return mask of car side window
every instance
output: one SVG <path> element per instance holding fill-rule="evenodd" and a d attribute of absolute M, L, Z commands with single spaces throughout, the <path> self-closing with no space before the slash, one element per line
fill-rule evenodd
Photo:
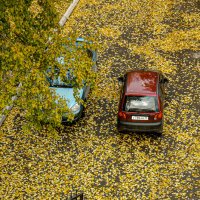
<path fill-rule="evenodd" d="M 163 95 L 162 88 L 160 82 L 158 85 L 158 94 L 161 98 Z"/>
<path fill-rule="evenodd" d="M 93 58 L 93 54 L 92 51 L 88 49 L 87 51 L 88 57 Z"/>
<path fill-rule="evenodd" d="M 123 77 L 119 77 L 118 81 L 122 84 L 119 84 L 120 88 L 120 99 L 124 98 L 123 97 L 124 92 L 125 88 L 125 76 Z"/>
<path fill-rule="evenodd" d="M 163 83 L 163 77 L 160 73 L 159 78 L 159 82 L 162 83 Z"/>
<path fill-rule="evenodd" d="M 121 95 L 121 99 L 124 95 L 125 90 L 126 86 L 126 82 L 127 76 L 125 73 L 124 77 L 122 90 Z"/>

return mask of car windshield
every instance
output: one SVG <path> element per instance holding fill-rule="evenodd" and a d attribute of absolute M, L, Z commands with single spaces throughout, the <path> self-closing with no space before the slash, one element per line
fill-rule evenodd
<path fill-rule="evenodd" d="M 124 110 L 127 112 L 141 112 L 139 111 L 146 112 L 157 112 L 158 110 L 158 105 L 157 98 L 153 96 L 126 96 L 125 99 Z"/>
<path fill-rule="evenodd" d="M 58 67 L 55 67 L 52 71 L 52 69 L 50 66 L 46 72 L 47 76 L 46 77 L 50 85 L 50 87 L 74 87 L 75 81 L 75 76 L 73 76 L 72 70 L 68 70 L 66 73 L 66 76 L 60 75 L 60 71 Z M 75 46 L 68 46 L 64 44 L 62 45 L 65 49 L 74 54 L 80 55 L 80 56 L 82 59 L 81 61 L 79 57 L 79 62 L 81 63 L 83 59 L 84 61 L 85 64 L 85 59 L 87 58 L 91 60 L 93 58 L 93 54 L 91 50 L 82 48 L 76 48 L 83 45 L 80 41 L 77 41 Z M 66 64 L 65 63 L 64 57 L 62 54 L 60 57 L 56 58 L 57 62 L 62 65 Z M 72 57 L 70 60 L 70 62 L 72 62 L 76 59 Z"/>
<path fill-rule="evenodd" d="M 57 68 L 54 69 L 54 73 L 51 74 L 51 68 L 47 70 L 47 73 L 51 75 L 46 77 L 48 78 L 47 79 L 50 85 L 50 87 L 73 87 L 74 85 L 74 76 L 73 76 L 71 71 L 69 69 L 67 72 L 65 77 L 61 78 L 60 75 L 60 70 Z"/>

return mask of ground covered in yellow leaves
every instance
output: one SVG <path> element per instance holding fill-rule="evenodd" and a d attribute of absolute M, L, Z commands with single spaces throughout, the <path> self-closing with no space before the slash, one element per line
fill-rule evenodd
<path fill-rule="evenodd" d="M 199 173 L 200 153 L 198 126 L 200 120 L 199 115 L 199 95 L 200 89 L 199 80 L 199 56 L 200 22 L 199 5 L 197 0 L 191 1 L 182 0 L 178 1 L 168 0 L 120 0 L 116 1 L 106 0 L 80 0 L 78 6 L 64 28 L 63 33 L 75 31 L 81 36 L 91 35 L 98 46 L 98 75 L 97 84 L 90 96 L 84 118 L 74 125 L 65 127 L 58 132 L 59 138 L 47 138 L 45 129 L 39 133 L 34 131 L 27 133 L 21 127 L 25 123 L 17 108 L 13 110 L 1 128 L 1 182 L 0 199 L 64 199 L 70 191 L 74 188 L 84 192 L 86 199 L 108 200 L 121 199 L 127 200 L 154 199 L 199 199 Z M 161 138 L 154 134 L 121 134 L 116 131 L 116 117 L 118 106 L 120 88 L 116 79 L 128 70 L 137 68 L 160 69 L 170 80 L 167 88 L 164 131 Z"/>

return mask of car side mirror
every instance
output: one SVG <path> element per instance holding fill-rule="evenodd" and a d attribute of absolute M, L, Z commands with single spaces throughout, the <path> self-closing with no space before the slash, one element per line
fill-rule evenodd
<path fill-rule="evenodd" d="M 168 102 L 164 102 L 164 107 L 168 107 L 169 106 Z"/>
<path fill-rule="evenodd" d="M 159 82 L 162 83 L 168 83 L 170 81 L 166 78 L 164 78 Z"/>
<path fill-rule="evenodd" d="M 170 81 L 166 78 L 164 78 L 163 81 L 163 83 L 168 83 Z"/>
<path fill-rule="evenodd" d="M 124 77 L 122 76 L 118 78 L 119 83 L 120 82 L 124 82 Z"/>

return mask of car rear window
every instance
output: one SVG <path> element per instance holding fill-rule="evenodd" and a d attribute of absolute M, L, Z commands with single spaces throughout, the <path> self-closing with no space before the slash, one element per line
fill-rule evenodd
<path fill-rule="evenodd" d="M 124 111 L 129 112 L 141 112 L 139 111 L 146 112 L 158 112 L 158 105 L 157 98 L 154 96 L 126 96 L 125 98 Z"/>

